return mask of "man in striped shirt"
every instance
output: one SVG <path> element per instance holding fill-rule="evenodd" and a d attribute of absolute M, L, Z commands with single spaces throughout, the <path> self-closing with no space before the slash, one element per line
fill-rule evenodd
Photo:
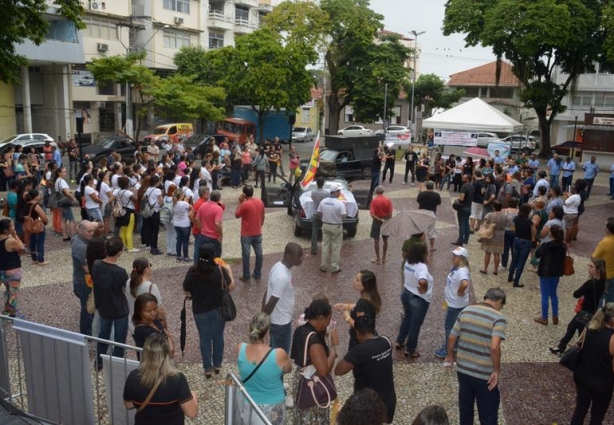
<path fill-rule="evenodd" d="M 459 384 L 459 413 L 460 425 L 474 425 L 474 403 L 477 402 L 478 414 L 481 425 L 497 425 L 500 400 L 500 395 L 498 387 L 501 359 L 501 341 L 505 339 L 506 319 L 500 312 L 506 301 L 506 294 L 499 288 L 489 288 L 484 297 L 484 302 L 471 306 L 466 307 L 460 314 L 449 337 L 447 345 L 447 354 L 443 367 L 451 367 L 453 363 L 454 347 L 458 339 L 457 364 L 457 373 Z"/>

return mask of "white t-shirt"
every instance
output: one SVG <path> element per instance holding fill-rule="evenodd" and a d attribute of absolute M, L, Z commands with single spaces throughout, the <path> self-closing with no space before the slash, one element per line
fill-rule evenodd
<path fill-rule="evenodd" d="M 577 214 L 578 212 L 578 208 L 581 202 L 581 196 L 578 194 L 574 194 L 570 196 L 565 200 L 563 209 L 565 214 Z"/>
<path fill-rule="evenodd" d="M 160 210 L 160 206 L 158 202 L 158 197 L 161 196 L 162 191 L 158 188 L 149 188 L 146 192 L 147 201 L 152 208 L 153 206 L 154 212 L 159 212 Z"/>
<path fill-rule="evenodd" d="M 150 286 L 151 288 L 151 294 L 155 296 L 158 302 L 158 306 L 162 306 L 162 299 L 161 295 L 157 286 L 149 281 L 144 281 L 138 286 L 136 291 L 137 297 L 142 294 L 150 292 Z M 126 283 L 126 295 L 128 302 L 130 312 L 129 317 L 129 325 L 130 333 L 134 333 L 134 325 L 132 321 L 132 317 L 134 313 L 134 309 L 136 298 L 132 297 L 130 290 L 130 279 L 128 279 Z"/>
<path fill-rule="evenodd" d="M 449 307 L 454 308 L 463 308 L 467 306 L 469 302 L 469 290 L 467 288 L 463 297 L 459 297 L 457 293 L 462 281 L 465 280 L 470 280 L 469 271 L 467 267 L 461 267 L 457 269 L 453 268 L 448 275 L 446 280 L 445 295 L 445 300 Z"/>
<path fill-rule="evenodd" d="M 185 185 L 182 189 L 184 196 L 192 200 L 194 199 L 194 193 L 191 189 L 186 186 Z"/>
<path fill-rule="evenodd" d="M 58 178 L 55 183 L 55 191 L 57 192 L 61 192 L 65 189 L 69 189 L 69 186 L 66 181 L 62 178 Z"/>
<path fill-rule="evenodd" d="M 321 201 L 318 207 L 317 211 L 321 214 L 321 218 L 323 223 L 334 224 L 342 224 L 343 220 L 343 215 L 347 214 L 346 208 L 344 203 L 338 199 L 332 197 L 328 197 Z"/>
<path fill-rule="evenodd" d="M 172 222 L 173 226 L 178 227 L 190 227 L 191 222 L 188 216 L 188 214 L 190 207 L 189 203 L 183 201 L 179 201 L 174 204 L 173 210 L 173 217 Z"/>
<path fill-rule="evenodd" d="M 118 182 L 118 178 L 121 176 L 118 174 L 113 174 L 111 177 L 111 187 L 114 189 L 119 189 Z"/>
<path fill-rule="evenodd" d="M 131 191 L 127 189 L 115 189 L 117 190 L 113 191 L 114 196 L 118 198 L 123 206 L 130 209 L 135 210 L 135 206 L 132 200 L 130 199 L 132 195 Z"/>
<path fill-rule="evenodd" d="M 109 196 L 108 194 L 112 192 L 110 187 L 104 182 L 102 182 L 100 186 L 100 191 L 98 195 L 99 197 L 103 202 L 103 208 L 109 201 Z"/>
<path fill-rule="evenodd" d="M 165 194 L 167 194 L 169 193 L 169 189 L 171 185 L 174 185 L 174 182 L 170 180 L 166 180 L 164 183 L 164 188 Z"/>
<path fill-rule="evenodd" d="M 85 206 L 86 209 L 92 209 L 99 208 L 99 206 L 98 202 L 94 201 L 90 195 L 94 194 L 98 195 L 98 193 L 95 189 L 90 186 L 85 186 L 84 190 Z"/>
<path fill-rule="evenodd" d="M 270 316 L 271 324 L 284 325 L 292 322 L 293 318 L 295 302 L 295 292 L 292 283 L 292 275 L 290 270 L 280 261 L 275 264 L 270 271 L 267 284 L 267 297 L 265 303 L 273 296 L 279 299 Z"/>
<path fill-rule="evenodd" d="M 200 173 L 200 180 L 204 180 L 206 182 L 210 192 L 212 191 L 212 179 L 211 175 L 208 170 L 204 167 L 202 167 Z"/>
<path fill-rule="evenodd" d="M 433 279 L 432 275 L 429 273 L 427 265 L 423 263 L 409 264 L 405 261 L 404 270 L 404 287 L 413 294 L 422 298 L 430 303 L 432 299 Z M 421 294 L 418 289 L 419 287 L 418 282 L 423 279 L 428 281 L 427 293 Z"/>

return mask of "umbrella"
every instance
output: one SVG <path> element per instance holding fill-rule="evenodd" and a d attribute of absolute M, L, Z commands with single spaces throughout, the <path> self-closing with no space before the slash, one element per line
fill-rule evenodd
<path fill-rule="evenodd" d="M 186 338 L 186 301 L 187 301 L 189 297 L 185 297 L 184 300 L 183 307 L 180 314 L 180 319 L 181 323 L 180 330 L 180 345 L 182 356 L 183 358 L 184 353 Z"/>
<path fill-rule="evenodd" d="M 431 210 L 412 210 L 410 211 L 402 211 L 398 214 L 383 224 L 380 232 L 382 235 L 395 236 L 408 236 L 425 232 L 428 227 L 436 221 L 436 216 Z"/>

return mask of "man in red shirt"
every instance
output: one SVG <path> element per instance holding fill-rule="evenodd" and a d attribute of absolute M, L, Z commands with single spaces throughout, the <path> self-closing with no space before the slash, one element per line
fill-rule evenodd
<path fill-rule="evenodd" d="M 382 235 L 383 243 L 381 262 L 380 261 L 380 252 L 379 248 L 380 230 L 384 221 L 392 217 L 393 208 L 391 200 L 384 195 L 385 190 L 383 186 L 380 185 L 375 188 L 376 197 L 371 201 L 370 208 L 370 213 L 373 220 L 371 228 L 370 236 L 374 241 L 374 248 L 376 256 L 371 262 L 378 265 L 386 262 L 386 258 L 388 246 L 388 235 Z"/>
<path fill-rule="evenodd" d="M 46 140 L 43 149 L 45 161 L 47 163 L 52 161 L 53 154 L 53 150 L 52 145 L 51 145 L 49 140 Z"/>
<path fill-rule="evenodd" d="M 196 242 L 200 234 L 200 229 L 198 224 L 198 220 L 196 215 L 199 209 L 202 204 L 208 201 L 209 197 L 209 187 L 205 184 L 200 186 L 198 191 L 199 197 L 190 211 L 188 215 L 192 224 L 192 233 Z M 195 241 L 195 249 L 193 259 L 194 257 L 195 264 L 198 257 L 198 251 L 195 250 L 199 248 Z"/>
<path fill-rule="evenodd" d="M 200 206 L 196 215 L 197 220 L 196 223 L 200 230 L 200 233 L 195 243 L 195 253 L 199 253 L 200 248 L 203 244 L 210 243 L 215 246 L 215 257 L 221 257 L 222 253 L 222 249 L 223 229 L 222 225 L 223 215 L 223 204 L 221 201 L 221 192 L 218 190 L 213 190 L 210 194 L 209 199 Z M 198 255 L 195 255 L 194 262 L 198 263 Z"/>
<path fill-rule="evenodd" d="M 243 271 L 243 275 L 239 279 L 245 282 L 250 281 L 250 247 L 253 247 L 255 253 L 256 259 L 253 276 L 256 280 L 261 278 L 261 271 L 263 262 L 262 245 L 262 228 L 265 218 L 265 206 L 261 199 L 257 198 L 253 198 L 253 187 L 249 185 L 243 186 L 243 192 L 239 198 L 239 204 L 235 212 L 235 218 L 241 218 L 241 240 Z"/>

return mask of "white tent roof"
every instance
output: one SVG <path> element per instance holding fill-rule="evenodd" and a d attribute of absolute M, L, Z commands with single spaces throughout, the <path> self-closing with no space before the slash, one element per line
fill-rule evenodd
<path fill-rule="evenodd" d="M 511 118 L 495 108 L 478 98 L 475 98 L 428 119 L 424 120 L 422 126 L 428 128 L 446 130 L 467 130 L 509 133 L 517 132 L 522 130 L 522 124 Z"/>

